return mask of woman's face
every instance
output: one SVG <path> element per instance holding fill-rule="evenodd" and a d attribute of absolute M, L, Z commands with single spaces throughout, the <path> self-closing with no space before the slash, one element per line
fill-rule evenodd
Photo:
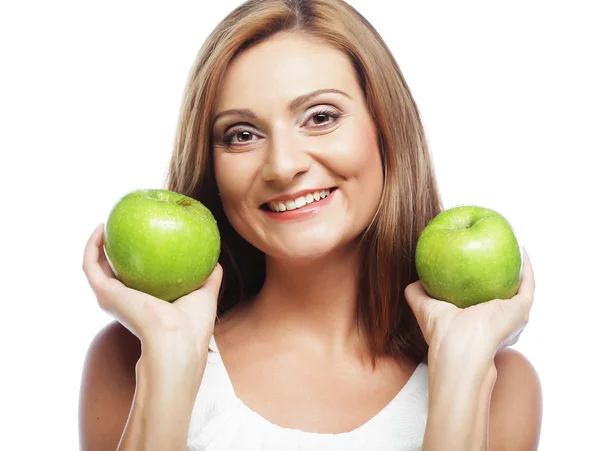
<path fill-rule="evenodd" d="M 268 255 L 279 258 L 318 258 L 353 242 L 371 221 L 377 209 L 383 186 L 383 171 L 378 147 L 377 130 L 370 116 L 353 68 L 345 54 L 310 37 L 288 34 L 279 34 L 241 53 L 231 64 L 225 76 L 217 104 L 213 133 L 213 146 L 215 175 L 224 210 L 231 224 L 243 238 Z"/>

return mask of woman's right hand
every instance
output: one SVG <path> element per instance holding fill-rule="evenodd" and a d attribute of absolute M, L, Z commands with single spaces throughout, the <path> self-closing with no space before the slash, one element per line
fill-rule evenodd
<path fill-rule="evenodd" d="M 222 268 L 218 263 L 210 276 L 202 287 L 170 303 L 147 294 L 127 287 L 117 279 L 112 271 L 104 253 L 103 242 L 104 225 L 100 224 L 89 238 L 84 252 L 83 269 L 100 307 L 116 319 L 141 340 L 143 352 L 149 349 L 156 350 L 161 354 L 176 353 L 184 359 L 202 360 L 207 353 L 208 343 L 213 333 L 217 309 L 217 299 L 222 278 Z"/>

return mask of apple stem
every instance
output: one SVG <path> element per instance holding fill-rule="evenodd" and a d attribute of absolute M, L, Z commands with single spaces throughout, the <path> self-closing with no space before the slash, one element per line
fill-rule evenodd
<path fill-rule="evenodd" d="M 181 199 L 176 202 L 177 204 L 185 207 L 186 206 L 191 206 L 192 204 L 192 202 L 188 199 Z"/>

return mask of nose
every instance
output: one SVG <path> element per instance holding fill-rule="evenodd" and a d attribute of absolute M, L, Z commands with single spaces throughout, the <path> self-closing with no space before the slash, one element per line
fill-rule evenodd
<path fill-rule="evenodd" d="M 291 182 L 297 176 L 308 171 L 311 164 L 311 159 L 309 154 L 302 146 L 302 141 L 301 137 L 296 136 L 293 131 L 285 127 L 280 127 L 272 132 L 271 136 L 267 145 L 267 153 L 262 171 L 262 175 L 265 181 Z"/>

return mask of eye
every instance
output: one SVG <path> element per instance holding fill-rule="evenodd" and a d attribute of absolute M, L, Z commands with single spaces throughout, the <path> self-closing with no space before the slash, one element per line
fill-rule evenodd
<path fill-rule="evenodd" d="M 257 140 L 258 139 L 257 135 L 247 129 L 238 127 L 231 130 L 224 136 L 223 141 L 226 145 L 244 144 L 245 143 Z"/>
<path fill-rule="evenodd" d="M 253 142 L 261 139 L 261 137 L 247 128 L 252 124 L 238 124 L 236 127 L 230 128 L 222 139 L 223 144 L 229 148 L 236 147 L 241 148 Z M 338 110 L 322 107 L 321 107 L 318 110 L 311 113 L 308 120 L 304 123 L 309 127 L 314 128 L 324 128 L 335 123 L 342 115 Z"/>
<path fill-rule="evenodd" d="M 326 126 L 336 122 L 342 114 L 334 110 L 330 109 L 322 109 L 312 113 L 311 116 L 307 122 L 310 126 L 311 121 L 314 125 L 311 126 L 318 128 Z"/>

